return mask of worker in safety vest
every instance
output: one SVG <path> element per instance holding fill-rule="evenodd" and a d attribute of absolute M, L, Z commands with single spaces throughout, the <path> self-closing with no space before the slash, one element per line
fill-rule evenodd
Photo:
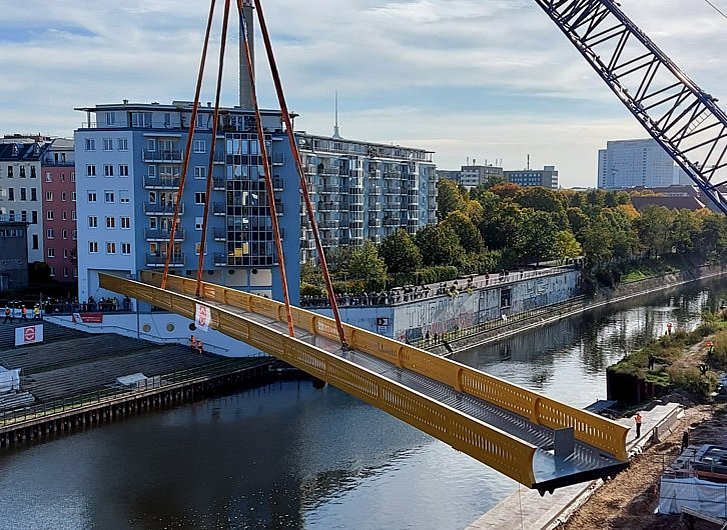
<path fill-rule="evenodd" d="M 33 319 L 35 320 L 40 319 L 40 309 L 38 305 L 35 305 L 33 311 Z"/>
<path fill-rule="evenodd" d="M 22 305 L 21 314 L 21 320 L 27 320 L 27 309 L 25 305 Z"/>

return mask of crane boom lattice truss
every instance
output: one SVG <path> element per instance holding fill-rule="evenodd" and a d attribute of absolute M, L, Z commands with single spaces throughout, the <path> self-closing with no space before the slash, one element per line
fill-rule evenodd
<path fill-rule="evenodd" d="M 716 99 L 702 90 L 677 67 L 619 8 L 612 0 L 534 0 L 550 17 L 647 131 L 671 156 L 709 198 L 727 215 L 727 205 L 718 188 L 727 182 L 727 115 L 716 103 Z"/>

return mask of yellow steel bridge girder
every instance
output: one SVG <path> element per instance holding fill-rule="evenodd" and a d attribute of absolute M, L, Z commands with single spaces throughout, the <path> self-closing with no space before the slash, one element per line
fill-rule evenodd
<path fill-rule="evenodd" d="M 373 355 L 390 363 L 444 383 L 457 390 L 474 396 L 526 418 L 532 422 L 552 429 L 573 428 L 576 439 L 586 444 L 596 447 L 623 462 L 629 461 L 626 443 L 628 428 L 605 418 L 560 402 L 486 373 L 389 338 L 344 323 L 344 331 L 349 347 Z M 285 322 L 284 304 L 249 293 L 213 284 L 203 283 L 202 297 L 260 314 Z M 338 341 L 337 328 L 333 319 L 296 307 L 291 310 L 295 327 L 319 335 Z M 176 276 L 169 276 L 167 286 L 171 289 L 194 296 L 197 281 Z M 146 283 L 159 286 L 162 274 L 153 271 L 142 271 L 141 278 Z"/>
<path fill-rule="evenodd" d="M 533 464 L 536 447 L 470 416 L 464 414 L 333 354 L 215 305 L 209 305 L 211 312 L 210 326 L 229 336 L 243 341 L 343 390 L 433 436 L 528 487 L 532 487 L 535 483 Z M 196 299 L 192 296 L 162 289 L 150 285 L 105 274 L 99 274 L 101 287 L 142 300 L 148 301 L 156 306 L 194 320 Z M 278 310 L 267 304 L 268 300 L 260 297 L 246 300 L 251 310 L 277 319 Z M 219 289 L 209 289 L 205 293 L 232 299 L 237 295 L 230 293 L 222 294 Z M 337 338 L 335 327 L 329 329 L 327 321 L 320 326 Z M 173 290 L 178 277 L 168 276 L 168 287 Z M 310 314 L 309 325 L 313 328 L 319 315 Z"/>

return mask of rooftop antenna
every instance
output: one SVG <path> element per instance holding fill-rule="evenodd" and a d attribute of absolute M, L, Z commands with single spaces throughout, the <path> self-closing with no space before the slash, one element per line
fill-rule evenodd
<path fill-rule="evenodd" d="M 334 117 L 335 115 L 334 127 L 333 138 L 339 139 L 341 138 L 339 129 L 338 118 L 338 103 L 337 90 L 334 93 Z"/>

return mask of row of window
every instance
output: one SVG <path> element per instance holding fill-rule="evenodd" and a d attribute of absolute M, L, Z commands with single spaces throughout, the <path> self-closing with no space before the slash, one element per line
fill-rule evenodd
<path fill-rule="evenodd" d="M 120 216 L 119 219 L 119 225 L 121 229 L 131 229 L 130 217 L 126 216 Z M 106 216 L 105 219 L 106 229 L 112 229 L 116 228 L 116 218 L 112 216 Z M 88 228 L 98 228 L 98 216 L 88 216 Z"/>
<path fill-rule="evenodd" d="M 171 140 L 159 140 L 152 138 L 148 138 L 146 145 L 146 150 L 152 152 L 159 150 L 170 152 L 179 150 L 179 143 Z M 197 139 L 193 141 L 193 153 L 206 153 L 206 141 Z M 117 151 L 128 151 L 128 138 L 117 138 L 116 141 Z M 114 151 L 114 139 L 110 138 L 102 138 L 103 151 Z M 85 151 L 96 151 L 96 138 L 85 138 Z"/>
<path fill-rule="evenodd" d="M 46 210 L 46 220 L 51 221 L 55 220 L 54 210 Z M 67 219 L 67 211 L 62 209 L 61 214 L 61 220 L 66 221 Z M 74 222 L 76 219 L 76 210 L 71 210 L 71 218 Z"/>
<path fill-rule="evenodd" d="M 46 230 L 46 238 L 50 240 L 55 239 L 55 230 L 51 228 Z M 68 232 L 65 228 L 61 232 L 62 239 L 67 240 L 68 238 Z M 77 240 L 77 230 L 73 229 L 71 232 L 72 240 Z M 53 256 L 48 256 L 51 257 Z"/>
<path fill-rule="evenodd" d="M 55 268 L 54 266 L 50 266 L 50 276 L 55 278 L 56 274 Z M 72 271 L 73 273 L 73 277 L 76 278 L 78 277 L 78 271 L 77 267 L 74 267 Z M 63 267 L 63 277 L 69 277 L 68 274 L 68 269 L 67 267 Z"/>
<path fill-rule="evenodd" d="M 17 217 L 14 210 L 9 210 L 8 212 L 10 221 L 16 221 L 18 220 L 22 222 L 28 222 L 32 224 L 38 224 L 38 213 L 35 209 L 31 211 L 31 221 L 28 220 L 28 212 L 23 209 Z"/>
<path fill-rule="evenodd" d="M 37 201 L 37 188 L 18 188 L 17 201 L 24 201 L 28 200 L 33 201 Z M 7 188 L 7 201 L 15 201 L 16 197 L 15 188 Z M 30 189 L 30 198 L 28 198 L 27 190 Z"/>
<path fill-rule="evenodd" d="M 116 140 L 117 150 L 122 151 L 128 151 L 128 138 L 117 138 Z M 85 138 L 85 151 L 96 151 L 96 138 Z M 102 138 L 103 146 L 103 151 L 112 151 L 114 144 L 114 139 L 110 138 Z"/>
<path fill-rule="evenodd" d="M 126 242 L 122 242 L 119 246 L 122 255 L 131 255 L 131 243 Z M 106 242 L 106 254 L 117 254 L 117 242 Z M 99 252 L 99 247 L 97 241 L 89 241 L 89 253 L 95 254 Z"/>
<path fill-rule="evenodd" d="M 19 166 L 18 174 L 19 172 L 19 178 L 26 178 L 26 174 L 28 173 L 27 167 L 29 167 L 29 174 L 30 178 L 36 178 L 36 166 L 33 165 L 29 166 L 24 166 Z M 7 165 L 7 178 L 15 178 L 15 166 L 11 165 Z M 2 166 L 0 166 L 0 179 L 2 176 Z"/>
<path fill-rule="evenodd" d="M 118 167 L 115 173 L 115 165 L 111 164 L 103 164 L 103 175 L 106 177 L 111 177 L 115 176 L 128 177 L 129 175 L 129 168 L 128 164 L 118 164 Z M 86 176 L 93 177 L 97 176 L 96 169 L 96 164 L 87 164 Z"/>
<path fill-rule="evenodd" d="M 45 179 L 46 182 L 53 182 L 53 176 L 51 172 L 46 172 Z M 70 182 L 76 182 L 76 176 L 75 171 L 71 171 L 70 176 Z M 65 182 L 66 181 L 66 177 L 65 172 L 61 172 L 60 174 L 60 178 L 61 182 Z"/>
<path fill-rule="evenodd" d="M 54 258 L 56 257 L 55 250 L 54 248 L 50 247 L 48 248 L 47 249 L 47 257 L 50 258 Z M 70 254 L 68 249 L 64 248 L 62 254 L 64 259 L 68 259 Z"/>
<path fill-rule="evenodd" d="M 45 201 L 50 202 L 54 201 L 54 195 L 52 191 L 45 191 Z M 65 202 L 67 199 L 67 191 L 60 191 L 60 200 Z M 71 195 L 71 201 L 74 202 L 76 201 L 76 192 L 72 190 Z"/>
<path fill-rule="evenodd" d="M 104 203 L 116 203 L 116 191 L 112 190 L 106 190 L 103 192 L 104 196 Z M 128 190 L 119 190 L 119 203 L 130 203 L 130 195 Z M 97 203 L 97 192 L 94 190 L 89 190 L 87 193 L 87 203 Z"/>

